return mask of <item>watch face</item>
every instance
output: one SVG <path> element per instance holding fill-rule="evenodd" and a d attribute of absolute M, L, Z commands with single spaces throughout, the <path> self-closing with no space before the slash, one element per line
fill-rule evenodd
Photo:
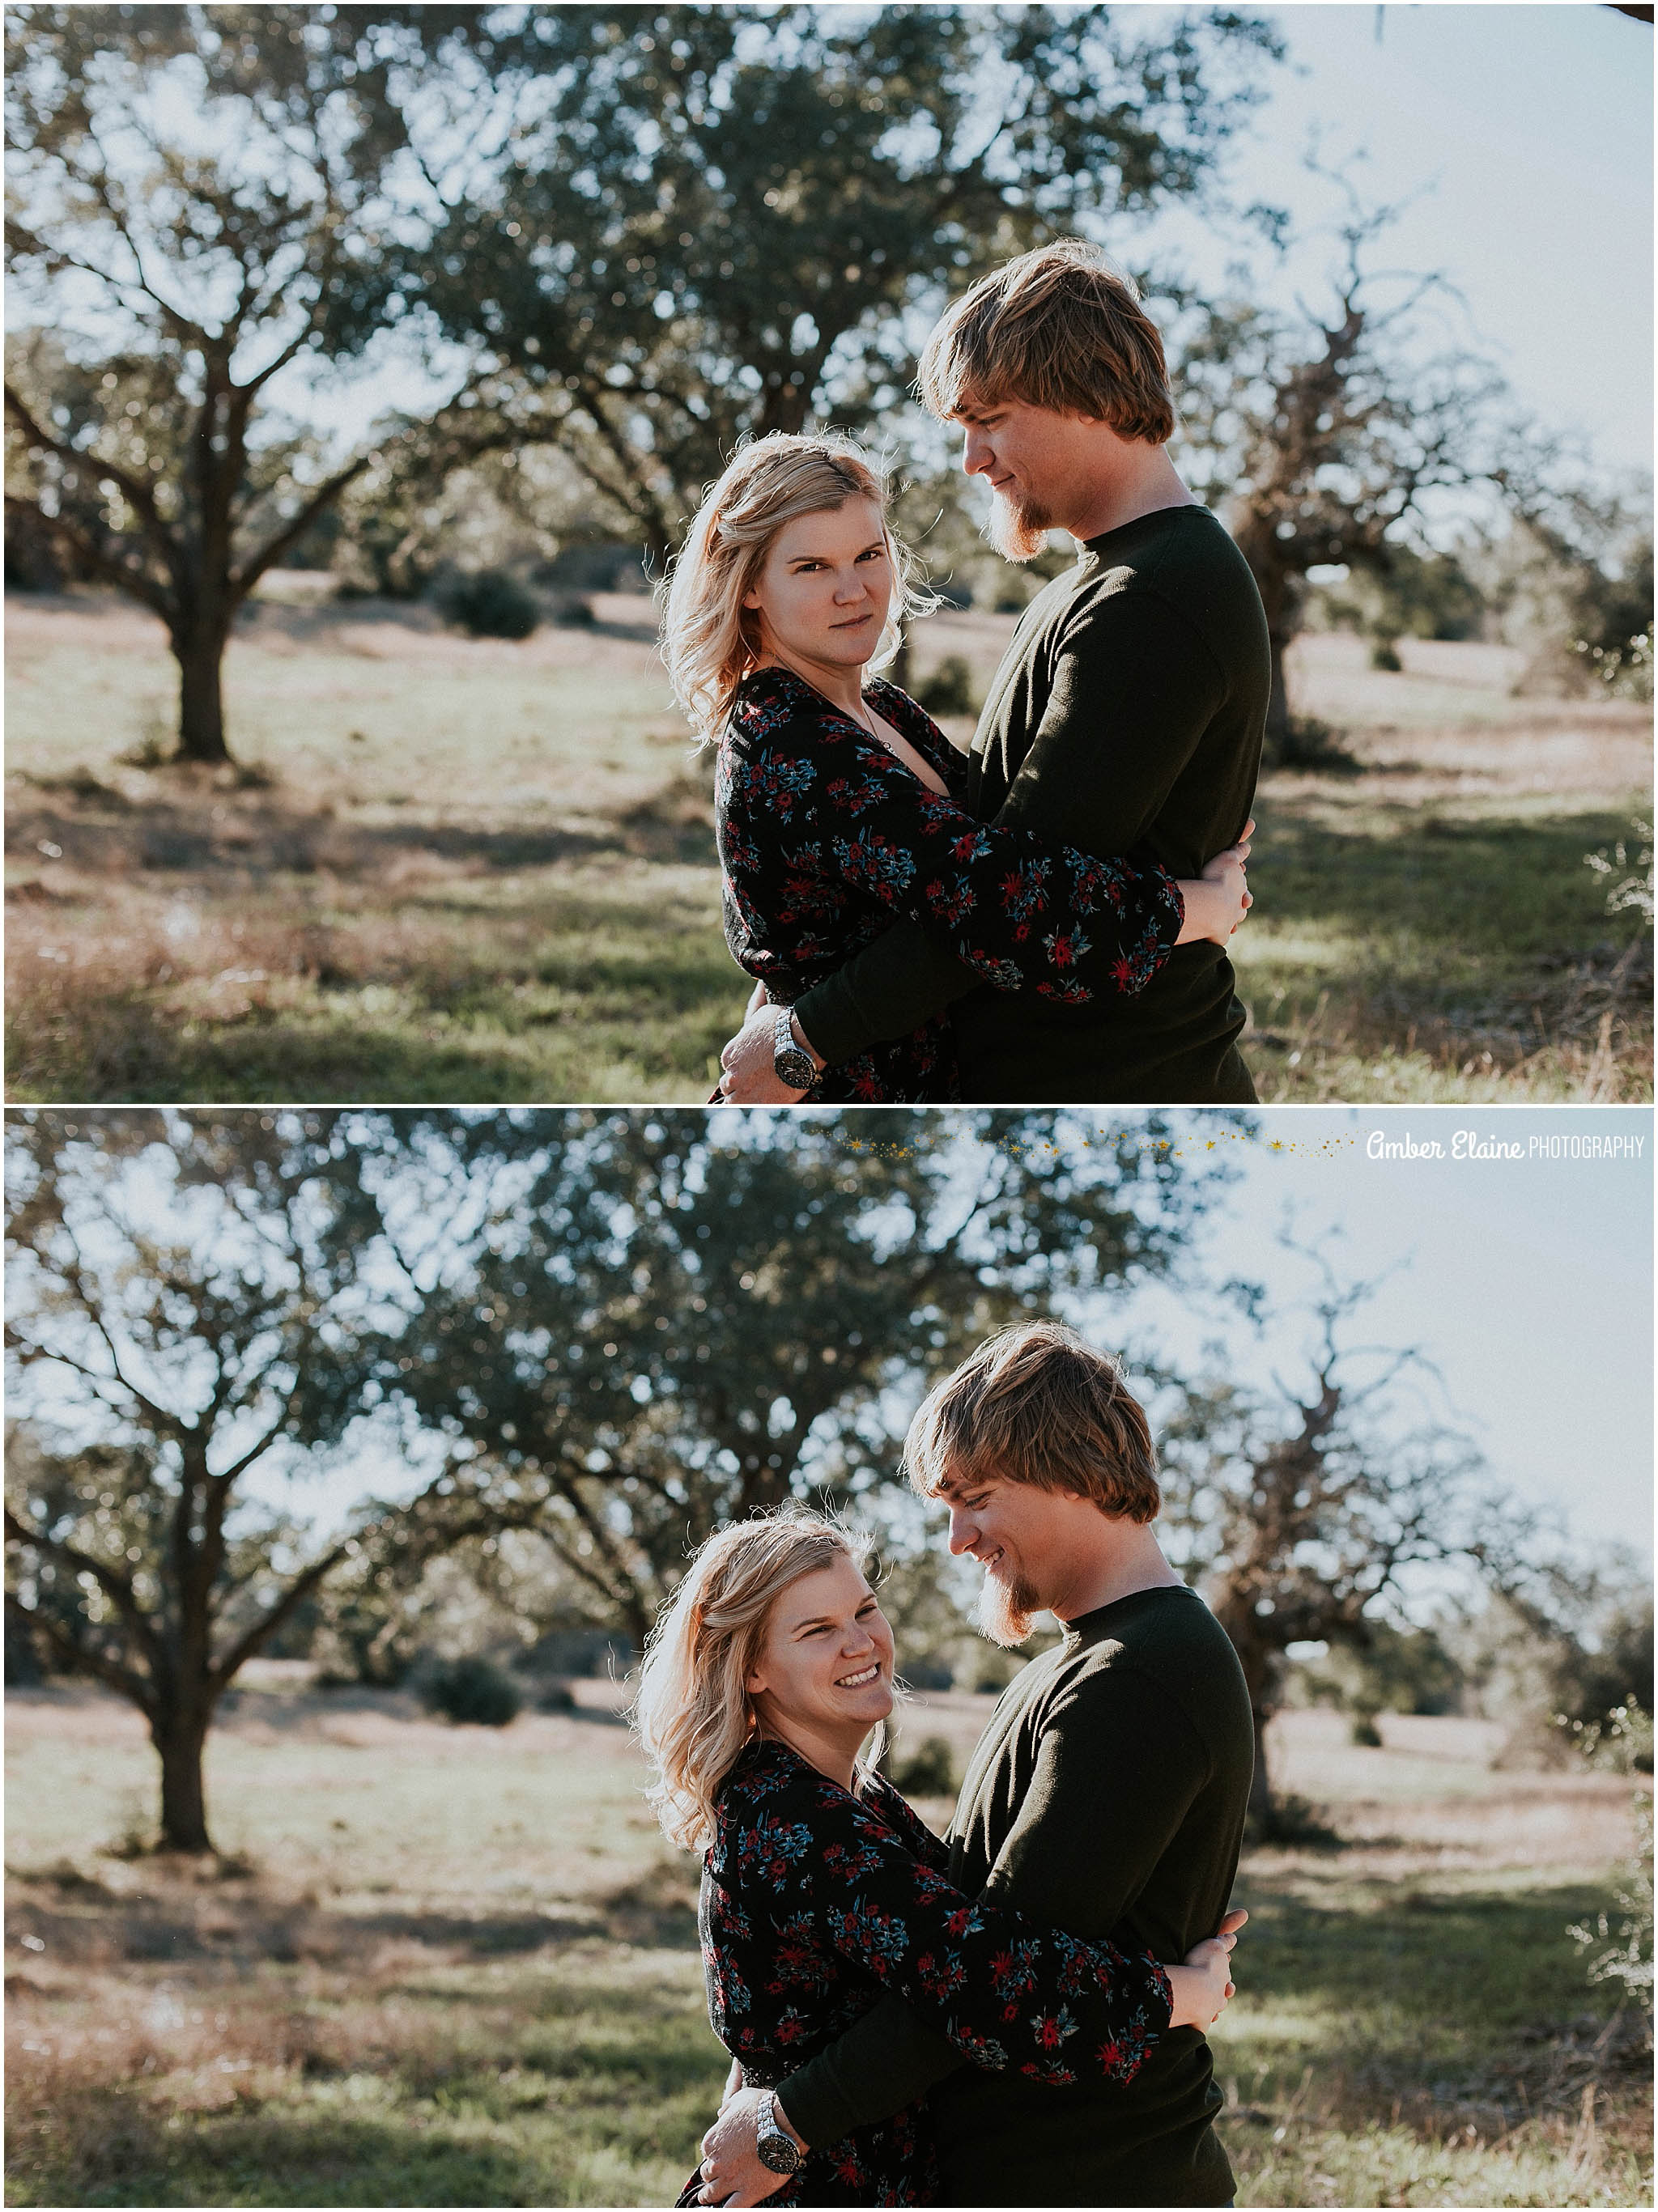
<path fill-rule="evenodd" d="M 759 2137 L 757 2147 L 760 2161 L 771 2172 L 789 2175 L 795 2171 L 799 2163 L 797 2148 L 787 2136 L 780 2132 Z"/>
<path fill-rule="evenodd" d="M 791 1047 L 774 1055 L 774 1068 L 779 1080 L 790 1089 L 810 1090 L 818 1072 L 810 1056 L 798 1048 Z"/>

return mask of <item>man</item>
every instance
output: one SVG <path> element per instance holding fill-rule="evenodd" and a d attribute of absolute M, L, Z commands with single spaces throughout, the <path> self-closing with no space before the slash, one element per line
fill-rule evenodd
<path fill-rule="evenodd" d="M 1251 1709 L 1241 1669 L 1223 1630 L 1165 1560 L 1149 1525 L 1161 1504 L 1146 1418 L 1109 1360 L 1058 1324 L 1032 1324 L 995 1335 L 923 1402 L 905 1443 L 906 1468 L 917 1489 L 949 1504 L 949 1547 L 984 1564 L 980 1626 L 1005 1645 L 1023 1642 L 1039 1610 L 1052 1610 L 1067 1628 L 1064 1643 L 1023 1669 L 1002 1698 L 972 1759 L 948 1835 L 952 1881 L 1077 1935 L 1174 1960 L 1224 1922 L 1242 1833 L 1254 1755 Z M 1211 2124 L 1222 2104 L 1205 2038 L 1189 2028 L 1166 2033 L 1128 2085 L 1110 2082 L 1061 2045 L 1053 2082 L 965 2067 L 954 2046 L 890 1997 L 775 2089 L 740 2091 L 704 2138 L 703 2201 L 753 2203 L 780 2185 L 776 2122 L 799 2144 L 827 2144 L 929 2093 L 948 2205 L 1225 2205 L 1234 2195 L 1229 2164 Z"/>
<path fill-rule="evenodd" d="M 1254 790 L 1270 685 L 1268 631 L 1253 576 L 1222 526 L 1186 489 L 1165 450 L 1175 421 L 1161 343 L 1132 285 L 1092 247 L 1066 240 L 1015 258 L 951 307 L 923 353 L 918 387 L 930 412 L 964 427 L 963 469 L 991 480 L 992 544 L 1012 561 L 1033 559 L 1057 527 L 1080 541 L 1077 565 L 1033 599 L 1003 659 L 972 739 L 968 802 L 981 818 L 1028 827 L 1099 856 L 1148 855 L 1188 879 L 1243 833 Z M 975 1101 L 1247 1103 L 1255 1093 L 1235 1042 L 1245 1020 L 1224 949 L 1207 940 L 1179 946 L 1138 994 L 1070 1007 L 1047 997 L 989 989 L 918 923 L 899 923 L 794 1004 L 794 1038 L 820 1067 L 913 1029 L 951 1004 L 964 1097 Z M 771 1012 L 757 1012 L 722 1055 L 724 1096 L 745 1103 L 801 1097 L 799 1054 L 780 1047 Z"/>

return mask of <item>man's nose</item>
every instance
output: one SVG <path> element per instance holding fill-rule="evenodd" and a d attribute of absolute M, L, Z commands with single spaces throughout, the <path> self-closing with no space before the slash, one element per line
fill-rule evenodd
<path fill-rule="evenodd" d="M 984 472 L 990 466 L 991 451 L 988 441 L 974 428 L 969 427 L 965 430 L 961 462 L 963 471 L 969 474 Z"/>
<path fill-rule="evenodd" d="M 949 1509 L 948 1548 L 952 1555 L 959 1555 L 970 1550 L 978 1533 L 975 1522 L 961 1508 L 953 1504 Z"/>

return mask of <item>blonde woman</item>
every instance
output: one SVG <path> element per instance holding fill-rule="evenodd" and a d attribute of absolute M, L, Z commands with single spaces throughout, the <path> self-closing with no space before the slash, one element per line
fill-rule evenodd
<path fill-rule="evenodd" d="M 794 1508 L 721 1529 L 696 1554 L 646 1653 L 634 1719 L 654 1777 L 649 1795 L 671 1843 L 704 1852 L 699 1919 L 710 2021 L 747 2086 L 771 2086 L 837 2037 L 887 1991 L 898 1995 L 979 2069 L 1016 2068 L 1041 2083 L 1064 2087 L 1089 2075 L 1128 2081 L 1156 2038 L 1175 2026 L 1209 2027 L 1229 1996 L 1230 1923 L 1174 1967 L 1077 1938 L 950 1886 L 946 1849 L 862 1755 L 893 1705 L 893 1644 L 853 1540 L 838 1526 Z M 775 2098 L 761 2099 L 756 2122 L 760 2160 L 789 2179 L 768 2203 L 887 2205 L 937 2202 L 937 2180 L 924 2103 L 830 2144 L 804 2145 Z M 679 2202 L 726 2202 L 716 2162 L 705 2160 Z"/>
<path fill-rule="evenodd" d="M 777 1006 L 778 1080 L 816 1100 L 928 1103 L 960 1096 L 948 1015 L 878 1043 L 839 1066 L 826 1068 L 787 1008 L 902 915 L 923 924 L 983 981 L 1000 991 L 1034 993 L 1058 1010 L 1142 990 L 1175 945 L 1208 937 L 1223 944 L 1247 910 L 1244 842 L 1217 856 L 1200 880 L 1173 881 L 1148 854 L 1143 866 L 1087 854 L 1024 830 L 978 823 L 961 802 L 966 764 L 926 714 L 898 687 L 870 674 L 897 651 L 901 621 L 927 609 L 911 557 L 887 526 L 886 482 L 874 461 L 844 436 L 772 434 L 742 447 L 709 493 L 691 527 L 666 593 L 661 648 L 679 702 L 701 742 L 719 745 L 716 793 L 726 936 L 735 957 Z"/>

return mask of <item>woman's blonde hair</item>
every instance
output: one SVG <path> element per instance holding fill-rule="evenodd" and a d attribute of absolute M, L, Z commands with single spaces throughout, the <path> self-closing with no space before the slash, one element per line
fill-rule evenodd
<path fill-rule="evenodd" d="M 862 1568 L 869 1557 L 867 1546 L 852 1532 L 795 1504 L 719 1529 L 698 1549 L 647 1645 L 631 1717 L 654 1776 L 646 1794 L 670 1843 L 698 1850 L 712 1840 L 716 1794 L 753 1733 L 756 1723 L 747 1688 L 777 1596 L 792 1583 L 844 1557 Z"/>
<path fill-rule="evenodd" d="M 759 659 L 759 617 L 744 606 L 778 530 L 802 515 L 839 509 L 850 497 L 868 497 L 880 510 L 894 571 L 894 599 L 869 665 L 884 667 L 899 650 L 904 620 L 930 611 L 935 601 L 920 587 L 918 563 L 886 524 L 888 484 L 881 464 L 843 433 L 826 432 L 811 435 L 773 433 L 742 445 L 703 500 L 662 589 L 660 648 L 677 701 L 703 744 L 717 742 L 738 685 Z"/>

